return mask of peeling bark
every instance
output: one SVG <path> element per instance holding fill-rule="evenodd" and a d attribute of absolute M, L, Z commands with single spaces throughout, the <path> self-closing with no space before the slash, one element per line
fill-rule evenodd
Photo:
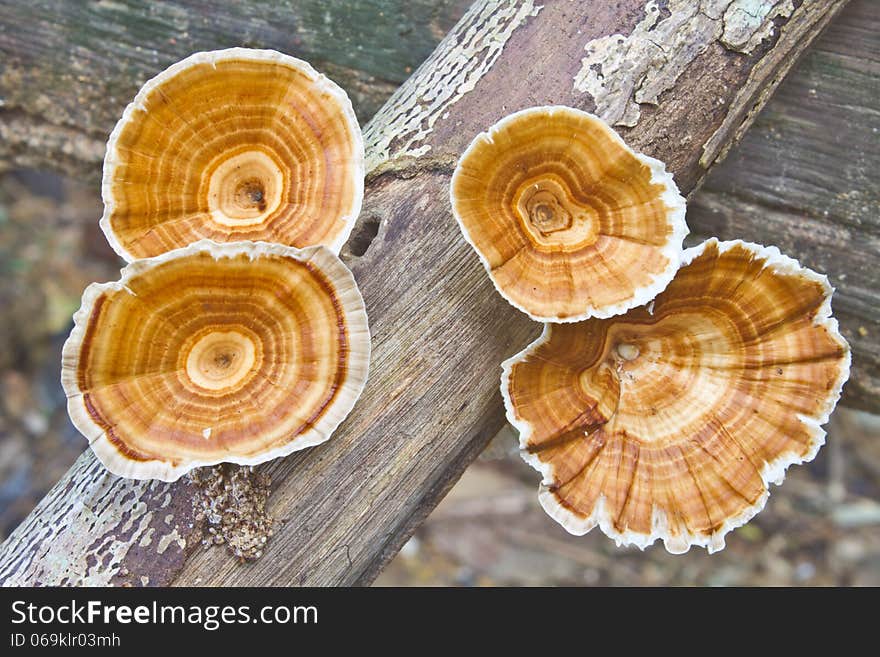
<path fill-rule="evenodd" d="M 183 562 L 197 532 L 181 514 L 162 533 L 178 532 L 159 555 L 152 535 L 146 553 L 115 546 L 112 559 L 88 566 L 102 537 L 124 543 L 132 530 L 127 521 L 134 514 L 142 537 L 156 519 L 164 523 L 160 494 L 170 493 L 170 507 L 183 510 L 192 494 L 185 481 L 165 487 L 115 480 L 87 453 L 0 549 L 0 583 L 61 583 L 74 562 L 79 582 L 117 581 L 123 571 L 149 578 L 149 583 L 202 584 L 361 584 L 370 582 L 504 422 L 498 382 L 500 362 L 534 338 L 541 328 L 500 299 L 449 213 L 448 190 L 451 166 L 473 136 L 506 114 L 533 105 L 559 103 L 592 110 L 609 104 L 601 87 L 586 93 L 571 84 L 581 67 L 585 44 L 617 34 L 631 34 L 648 14 L 643 0 L 565 2 L 560 0 L 500 2 L 484 0 L 476 4 L 430 58 L 366 127 L 371 172 L 358 228 L 357 253 L 342 251 L 362 288 L 374 335 L 370 382 L 354 411 L 328 443 L 262 467 L 276 483 L 268 511 L 282 523 L 260 559 L 245 567 L 221 550 L 198 551 Z M 684 193 L 694 190 L 712 163 L 702 160 L 707 141 L 727 145 L 744 119 L 844 1 L 804 0 L 787 19 L 777 17 L 773 34 L 749 55 L 731 50 L 719 41 L 719 19 L 688 22 L 702 27 L 693 37 L 708 44 L 676 72 L 670 86 L 641 107 L 636 125 L 621 132 L 633 147 L 666 161 Z M 629 66 L 647 71 L 642 50 Z M 99 511 L 99 524 L 89 517 L 85 507 Z M 117 508 L 106 501 L 110 494 L 121 503 Z"/>
<path fill-rule="evenodd" d="M 0 558 L 0 581 L 7 586 L 67 585 L 71 586 L 144 585 L 143 577 L 152 585 L 168 584 L 193 546 L 185 540 L 194 527 L 191 503 L 187 500 L 196 492 L 186 483 L 174 486 L 161 482 L 134 482 L 111 476 L 90 452 L 85 452 L 68 472 L 4 544 Z"/>
<path fill-rule="evenodd" d="M 415 74 L 420 77 L 420 85 L 403 85 L 371 121 L 365 134 L 367 154 L 366 167 L 367 172 L 390 160 L 392 151 L 395 157 L 418 157 L 426 154 L 432 147 L 424 142 L 437 120 L 448 117 L 448 109 L 465 94 L 473 90 L 480 79 L 494 64 L 514 31 L 528 18 L 537 15 L 542 7 L 534 5 L 534 0 L 512 3 L 505 0 L 490 0 L 483 3 L 478 2 L 462 19 L 457 29 L 446 38 Z"/>
<path fill-rule="evenodd" d="M 628 35 L 616 34 L 589 41 L 584 48 L 588 55 L 581 60 L 581 67 L 574 79 L 574 88 L 598 98 L 596 113 L 612 125 L 634 127 L 640 118 L 640 104 L 656 105 L 661 94 L 672 88 L 690 63 L 703 54 L 712 42 L 720 42 L 724 47 L 736 52 L 750 54 L 764 41 L 773 37 L 777 19 L 790 17 L 794 9 L 792 0 L 651 0 L 646 5 L 645 16 Z"/>

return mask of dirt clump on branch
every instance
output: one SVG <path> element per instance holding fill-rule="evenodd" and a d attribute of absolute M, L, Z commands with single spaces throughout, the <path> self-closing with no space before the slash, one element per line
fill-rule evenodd
<path fill-rule="evenodd" d="M 241 466 L 230 464 L 222 464 L 218 466 L 199 468 L 186 475 L 195 485 L 198 493 L 193 499 L 193 509 L 196 521 L 202 524 L 203 537 L 202 544 L 206 546 L 225 544 L 233 555 L 245 562 L 260 558 L 273 531 L 274 521 L 267 512 L 266 505 L 271 489 L 271 478 L 266 472 L 252 466 Z"/>

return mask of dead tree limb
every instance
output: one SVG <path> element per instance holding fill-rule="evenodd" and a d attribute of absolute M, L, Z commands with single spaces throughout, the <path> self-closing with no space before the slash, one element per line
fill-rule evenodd
<path fill-rule="evenodd" d="M 739 136 L 803 49 L 842 6 L 845 0 L 766 1 L 749 4 L 750 14 L 732 0 L 648 2 L 480 0 L 366 127 L 369 168 L 365 205 L 346 257 L 364 293 L 375 339 L 370 382 L 354 412 L 329 443 L 264 467 L 275 483 L 269 510 L 283 522 L 261 559 L 244 567 L 222 550 L 196 550 L 199 533 L 191 513 L 192 484 L 186 481 L 171 485 L 130 482 L 111 477 L 87 452 L 0 549 L 0 581 L 6 584 L 363 584 L 371 581 L 504 421 L 498 388 L 499 363 L 540 332 L 538 326 L 507 305 L 494 291 L 476 257 L 462 239 L 447 204 L 449 176 L 459 154 L 475 134 L 508 113 L 531 105 L 559 103 L 599 112 L 618 127 L 631 146 L 667 162 L 683 192 L 692 192 L 721 153 Z"/>

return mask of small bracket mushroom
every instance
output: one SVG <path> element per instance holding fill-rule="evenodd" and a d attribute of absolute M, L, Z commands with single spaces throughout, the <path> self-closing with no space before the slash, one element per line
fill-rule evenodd
<path fill-rule="evenodd" d="M 215 241 L 260 240 L 299 247 L 323 244 L 337 254 L 351 232 L 363 198 L 364 146 L 358 122 L 345 91 L 304 61 L 273 51 L 233 48 L 193 54 L 148 81 L 125 111 L 107 143 L 102 188 L 105 210 L 100 224 L 113 248 L 126 260 L 155 256 L 206 237 Z"/>
<path fill-rule="evenodd" d="M 474 247 L 500 294 L 512 304 L 537 321 L 570 322 L 592 317 L 610 317 L 649 301 L 667 285 L 677 269 L 687 229 L 684 218 L 685 203 L 662 162 L 633 152 L 608 125 L 593 115 L 567 107 L 536 107 L 512 114 L 477 136 L 462 156 L 451 180 L 451 205 L 466 240 Z"/>

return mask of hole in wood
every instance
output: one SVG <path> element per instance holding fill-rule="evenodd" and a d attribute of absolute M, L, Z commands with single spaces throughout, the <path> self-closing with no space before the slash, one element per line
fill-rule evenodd
<path fill-rule="evenodd" d="M 367 216 L 355 226 L 351 237 L 348 243 L 348 249 L 352 255 L 359 257 L 365 254 L 378 233 L 380 225 L 380 221 L 378 217 L 374 216 Z"/>

